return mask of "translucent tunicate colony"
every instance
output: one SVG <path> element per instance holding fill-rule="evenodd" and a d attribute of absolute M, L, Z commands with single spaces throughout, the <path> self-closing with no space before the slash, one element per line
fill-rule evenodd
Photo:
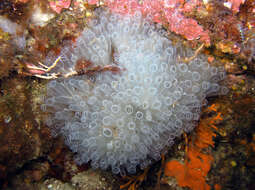
<path fill-rule="evenodd" d="M 195 54 L 192 50 L 179 46 L 174 46 L 163 34 L 164 32 L 158 29 L 147 19 L 142 17 L 140 12 L 130 15 L 120 15 L 99 9 L 95 17 L 89 21 L 88 26 L 77 39 L 75 44 L 64 47 L 60 53 L 61 58 L 52 72 L 65 74 L 75 71 L 75 67 L 78 61 L 82 59 L 92 63 L 93 67 L 102 66 L 117 65 L 120 69 L 120 73 L 114 73 L 110 71 L 100 72 L 90 75 L 83 75 L 57 79 L 49 82 L 47 86 L 47 95 L 41 109 L 50 113 L 46 123 L 51 127 L 55 134 L 64 136 L 65 142 L 77 155 L 77 163 L 84 163 L 91 161 L 92 168 L 110 169 L 116 174 L 135 173 L 138 165 L 143 169 L 155 160 L 159 160 L 161 153 L 169 148 L 173 143 L 175 138 L 181 135 L 183 131 L 187 132 L 193 129 L 199 119 L 200 111 L 206 96 L 225 93 L 226 89 L 217 83 L 225 77 L 223 69 L 210 66 L 201 54 L 187 64 L 182 62 L 182 57 L 188 57 Z M 51 64 L 57 57 L 48 56 L 46 63 Z"/>

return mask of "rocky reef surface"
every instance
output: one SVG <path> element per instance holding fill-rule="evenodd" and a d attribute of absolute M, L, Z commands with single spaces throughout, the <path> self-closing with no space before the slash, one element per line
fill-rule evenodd
<path fill-rule="evenodd" d="M 196 185 L 212 189 L 254 189 L 254 151 L 255 137 L 253 128 L 255 103 L 254 98 L 254 88 L 255 84 L 254 75 L 254 12 L 255 6 L 253 1 L 173 1 L 172 5 L 164 1 L 135 1 L 131 0 L 115 1 L 66 1 L 8 0 L 2 0 L 0 4 L 1 23 L 8 23 L 10 28 L 1 27 L 0 32 L 0 88 L 0 188 L 5 189 L 110 189 L 128 188 L 122 185 L 131 180 L 129 189 L 140 183 L 136 189 L 152 189 L 156 184 L 160 184 L 161 189 L 193 189 Z M 112 175 L 110 171 L 91 170 L 90 164 L 77 165 L 75 161 L 75 154 L 65 145 L 66 139 L 59 137 L 53 137 L 49 128 L 43 121 L 47 115 L 41 111 L 42 100 L 46 93 L 48 80 L 58 76 L 55 71 L 42 65 L 50 51 L 57 58 L 64 48 L 73 44 L 83 31 L 95 17 L 94 11 L 99 7 L 106 7 L 120 14 L 134 13 L 138 10 L 145 14 L 149 14 L 151 19 L 165 28 L 164 33 L 174 47 L 182 46 L 195 49 L 191 53 L 184 55 L 188 60 L 199 59 L 201 52 L 211 65 L 224 66 L 227 73 L 227 85 L 230 90 L 227 96 L 216 96 L 208 98 L 208 106 L 202 109 L 198 127 L 194 131 L 175 139 L 175 143 L 169 152 L 165 154 L 166 163 L 178 162 L 176 169 L 181 173 L 183 168 L 187 167 L 190 175 L 205 182 L 198 184 L 190 179 L 181 180 L 166 169 L 159 178 L 155 173 L 164 170 L 164 166 L 158 161 L 147 170 L 147 179 L 142 175 L 136 178 L 122 178 L 117 175 Z M 199 166 L 205 174 L 195 173 L 190 168 L 201 164 L 201 159 L 196 160 L 197 153 L 200 157 L 206 155 L 203 159 L 205 165 Z M 199 131 L 200 126 L 209 126 L 213 121 L 214 131 Z M 198 153 L 194 151 L 192 143 L 203 148 L 205 142 L 209 145 Z M 172 20 L 176 21 L 172 26 L 168 25 Z M 193 159 L 189 164 L 186 158 Z M 143 172 L 138 169 L 137 175 Z M 91 73 L 93 67 L 88 67 Z M 217 120 L 212 119 L 220 115 Z M 207 134 L 212 137 L 206 139 Z"/>

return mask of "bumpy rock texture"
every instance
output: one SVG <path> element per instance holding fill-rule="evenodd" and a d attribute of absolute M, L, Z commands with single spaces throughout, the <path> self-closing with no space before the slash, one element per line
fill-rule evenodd
<path fill-rule="evenodd" d="M 143 18 L 140 12 L 127 16 L 115 14 L 99 9 L 95 18 L 90 20 L 87 27 L 73 45 L 68 45 L 61 51 L 59 63 L 52 71 L 65 74 L 75 71 L 80 60 L 85 60 L 85 63 L 92 63 L 93 67 L 116 66 L 120 69 L 119 74 L 111 71 L 98 72 L 88 75 L 83 75 L 57 79 L 48 83 L 46 99 L 41 108 L 49 113 L 46 123 L 50 126 L 55 134 L 64 136 L 66 144 L 74 151 L 78 153 L 77 162 L 85 163 L 91 160 L 92 167 L 106 169 L 111 167 L 113 173 L 135 173 L 138 165 L 143 169 L 154 160 L 160 159 L 160 154 L 173 144 L 175 138 L 181 135 L 183 131 L 189 131 L 194 128 L 199 117 L 206 96 L 226 93 L 227 89 L 217 83 L 225 77 L 223 69 L 210 66 L 201 54 L 187 64 L 183 62 L 182 58 L 194 55 L 193 51 L 181 46 L 175 46 L 164 36 L 164 32 L 153 25 L 148 18 Z M 45 62 L 49 64 L 55 61 L 56 57 L 49 55 Z"/>

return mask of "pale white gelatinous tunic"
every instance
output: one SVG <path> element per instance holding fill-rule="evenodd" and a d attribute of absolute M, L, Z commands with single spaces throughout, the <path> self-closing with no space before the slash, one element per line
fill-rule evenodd
<path fill-rule="evenodd" d="M 202 104 L 206 96 L 226 93 L 226 88 L 217 83 L 225 77 L 223 69 L 210 66 L 202 55 L 198 56 L 188 64 L 182 62 L 180 57 L 194 56 L 194 51 L 180 46 L 174 46 L 163 34 L 163 30 L 156 29 L 154 24 L 142 17 L 141 13 L 137 12 L 133 15 L 117 15 L 99 8 L 96 18 L 92 19 L 73 45 L 64 47 L 61 52 L 61 58 L 57 66 L 50 72 L 59 72 L 63 74 L 74 71 L 77 60 L 84 59 L 91 62 L 95 66 L 117 65 L 121 70 L 120 74 L 115 74 L 109 71 L 91 76 L 85 75 L 59 79 L 49 82 L 47 89 L 47 95 L 42 109 L 50 113 L 47 123 L 56 134 L 64 135 L 66 144 L 74 151 L 78 153 L 77 159 L 78 163 L 85 163 L 91 160 L 92 167 L 106 169 L 110 167 L 114 173 L 135 173 L 138 165 L 143 169 L 154 160 L 160 159 L 160 154 L 172 145 L 176 137 L 180 136 L 183 131 L 187 132 L 193 129 L 199 119 Z M 53 63 L 56 58 L 49 55 L 45 62 L 47 64 Z"/>

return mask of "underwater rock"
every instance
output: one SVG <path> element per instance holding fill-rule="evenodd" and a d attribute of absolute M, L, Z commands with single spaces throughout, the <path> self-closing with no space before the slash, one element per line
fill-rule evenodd
<path fill-rule="evenodd" d="M 64 136 L 65 142 L 77 155 L 76 161 L 81 164 L 91 161 L 92 168 L 106 169 L 110 167 L 115 174 L 135 173 L 138 165 L 142 170 L 153 161 L 160 159 L 162 153 L 174 143 L 174 139 L 183 133 L 191 131 L 199 120 L 201 109 L 207 96 L 227 93 L 227 88 L 217 83 L 225 78 L 224 68 L 210 66 L 203 55 L 199 55 L 187 63 L 183 58 L 194 56 L 194 51 L 179 45 L 173 45 L 171 41 L 164 36 L 164 30 L 156 28 L 149 18 L 144 18 L 140 12 L 136 12 L 132 15 L 121 15 L 102 9 L 97 9 L 95 17 L 88 22 L 88 26 L 76 40 L 76 43 L 65 46 L 58 57 L 49 54 L 44 63 L 49 65 L 57 60 L 57 65 L 50 72 L 67 76 L 71 73 L 82 74 L 78 76 L 64 77 L 50 81 L 47 86 L 47 94 L 41 108 L 48 113 L 46 124 L 51 127 L 54 134 Z"/>

